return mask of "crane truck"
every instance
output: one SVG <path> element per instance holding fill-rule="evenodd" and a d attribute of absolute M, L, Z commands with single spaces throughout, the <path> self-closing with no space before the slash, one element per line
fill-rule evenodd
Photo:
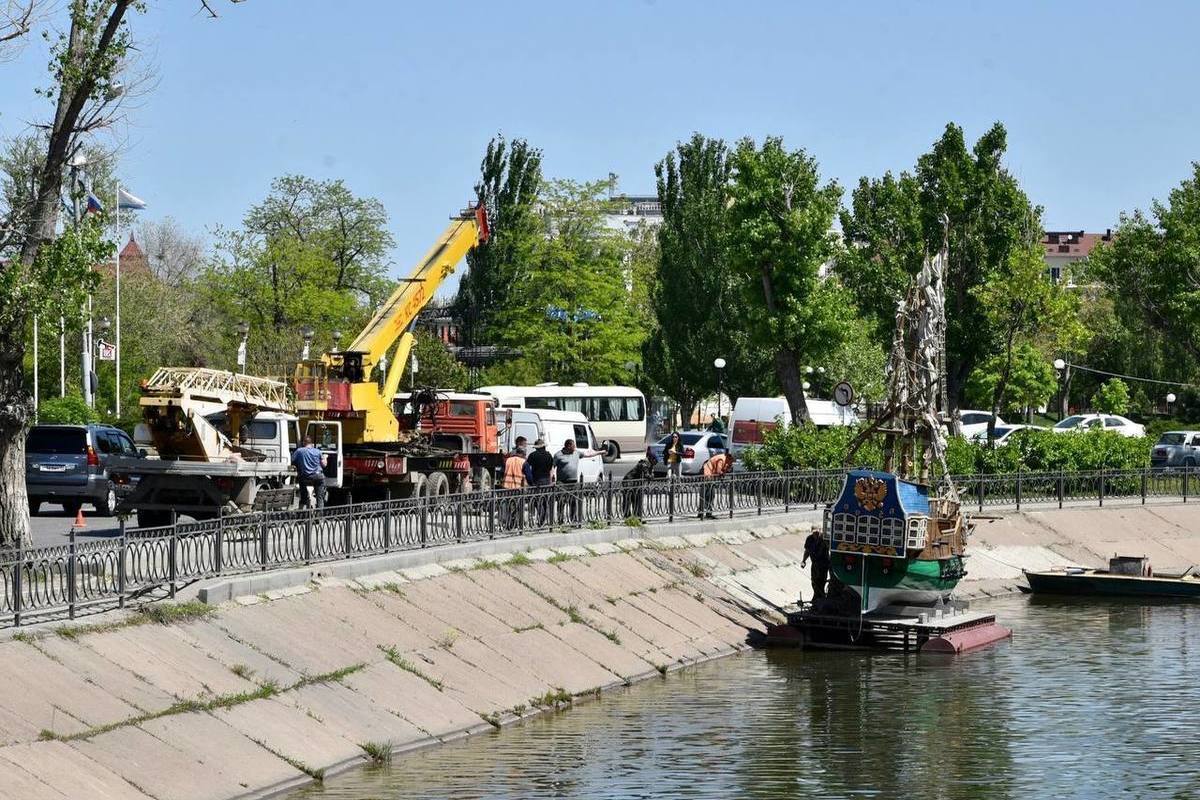
<path fill-rule="evenodd" d="M 289 506 L 295 494 L 289 459 L 299 436 L 298 420 L 284 382 L 206 368 L 161 367 L 142 385 L 139 406 L 158 458 L 123 456 L 110 460 L 111 471 L 136 477 L 135 487 L 118 503 L 117 513 L 137 513 L 139 526 L 150 527 L 168 523 L 173 512 L 185 513 L 198 519 L 213 517 L 220 513 Z"/>
<path fill-rule="evenodd" d="M 343 498 L 370 499 L 389 494 L 397 497 L 448 494 L 453 486 L 463 486 L 469 477 L 477 488 L 487 488 L 496 469 L 502 466 L 503 458 L 496 450 L 494 399 L 483 395 L 446 395 L 432 391 L 414 392 L 406 408 L 396 409 L 396 396 L 414 340 L 413 330 L 419 314 L 469 251 L 488 238 L 488 222 L 483 206 L 470 207 L 456 215 L 408 278 L 404 279 L 348 347 L 299 361 L 293 379 L 297 413 L 306 433 L 328 457 L 327 482 L 332 502 Z M 468 419 L 474 420 L 474 435 L 465 435 L 461 425 Z M 390 362 L 386 354 L 395 347 Z"/>

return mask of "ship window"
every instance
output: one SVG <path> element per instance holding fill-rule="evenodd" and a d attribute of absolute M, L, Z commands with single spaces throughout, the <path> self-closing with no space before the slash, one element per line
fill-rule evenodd
<path fill-rule="evenodd" d="M 908 537 L 907 544 L 910 549 L 921 550 L 926 546 L 927 528 L 927 519 L 923 518 L 914 518 L 909 521 L 908 530 Z"/>
<path fill-rule="evenodd" d="M 833 538 L 838 541 L 848 543 L 855 543 L 855 517 L 850 514 L 840 513 L 834 515 L 833 524 Z"/>
<path fill-rule="evenodd" d="M 890 517 L 883 520 L 882 531 L 881 544 L 885 546 L 900 548 L 904 546 L 904 520 L 901 518 Z"/>
<path fill-rule="evenodd" d="M 880 521 L 878 517 L 866 515 L 861 515 L 858 519 L 857 529 L 858 537 L 859 544 L 879 545 Z"/>

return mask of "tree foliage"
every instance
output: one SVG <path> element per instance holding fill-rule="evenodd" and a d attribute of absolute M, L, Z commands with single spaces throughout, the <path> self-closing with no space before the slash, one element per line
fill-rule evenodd
<path fill-rule="evenodd" d="M 608 209 L 607 181 L 584 183 L 556 179 L 545 184 L 540 206 L 543 229 L 525 263 L 523 278 L 512 287 L 511 301 L 497 311 L 498 344 L 520 349 L 524 356 L 512 362 L 497 365 L 488 371 L 489 379 L 504 382 L 539 382 L 544 381 L 610 383 L 629 379 L 626 364 L 637 360 L 645 331 L 632 300 L 627 271 L 631 239 L 605 225 L 603 214 Z"/>
<path fill-rule="evenodd" d="M 684 418 L 690 418 L 693 407 L 702 397 L 716 390 L 716 375 L 712 365 L 715 357 L 725 357 L 732 373 L 738 371 L 746 359 L 735 351 L 732 333 L 739 327 L 732 323 L 743 303 L 730 269 L 728 249 L 730 163 L 728 149 L 722 140 L 707 139 L 698 133 L 679 145 L 654 167 L 663 220 L 657 231 L 659 254 L 651 296 L 655 324 L 644 345 L 644 363 L 649 379 L 679 405 Z"/>
<path fill-rule="evenodd" d="M 251 369 L 261 374 L 287 375 L 300 354 L 300 328 L 306 325 L 315 328 L 317 349 L 330 347 L 334 330 L 353 337 L 392 289 L 386 274 L 386 255 L 394 241 L 387 229 L 387 215 L 378 199 L 356 197 L 340 180 L 320 181 L 301 176 L 285 176 L 274 180 L 268 197 L 248 211 L 239 230 L 218 230 L 214 260 L 198 279 L 198 291 L 214 324 L 211 328 L 215 366 L 219 358 L 236 350 L 237 323 L 245 319 L 251 326 L 248 351 Z"/>
<path fill-rule="evenodd" d="M 836 253 L 836 240 L 831 228 L 842 191 L 834 181 L 821 186 L 817 162 L 802 149 L 788 151 L 780 138 L 770 137 L 759 147 L 750 138 L 740 141 L 732 157 L 732 204 L 730 212 L 730 266 L 746 295 L 743 322 L 752 343 L 772 353 L 776 377 L 796 421 L 807 419 L 800 372 L 805 363 L 822 362 L 843 337 L 846 297 L 835 282 L 821 280 L 819 272 Z"/>
<path fill-rule="evenodd" d="M 411 362 L 405 377 L 401 382 L 401 389 L 414 385 L 450 391 L 465 391 L 468 387 L 468 372 L 465 366 L 457 361 L 442 341 L 424 331 L 417 331 L 411 353 L 416 358 L 418 370 L 415 376 L 411 373 Z"/>
<path fill-rule="evenodd" d="M 1088 259 L 1088 274 L 1102 282 L 1115 302 L 1117 316 L 1129 329 L 1161 335 L 1187 354 L 1193 365 L 1200 357 L 1200 161 L 1192 164 L 1192 174 L 1170 193 L 1166 203 L 1155 201 L 1152 206 L 1152 219 L 1140 211 L 1122 215 L 1113 240 L 1094 249 Z"/>
<path fill-rule="evenodd" d="M 1110 378 L 1101 384 L 1092 399 L 1092 403 L 1095 410 L 1101 413 L 1116 414 L 1124 414 L 1128 412 L 1130 401 L 1130 392 L 1127 384 L 1119 378 Z"/>
<path fill-rule="evenodd" d="M 972 372 L 966 387 L 966 401 L 971 408 L 991 408 L 998 393 L 1002 399 L 994 412 L 1002 415 L 1025 414 L 1031 409 L 1037 409 L 1047 404 L 1058 387 L 1058 379 L 1052 364 L 1042 352 L 1029 343 L 1021 343 L 1015 347 L 1010 359 L 1001 354 L 991 356 Z M 1004 390 L 997 393 L 998 384 L 1007 373 Z"/>
<path fill-rule="evenodd" d="M 69 394 L 61 397 L 53 397 L 42 402 L 39 406 L 38 421 L 43 424 L 85 424 L 99 421 L 99 415 L 94 408 L 88 406 L 79 394 Z"/>
<path fill-rule="evenodd" d="M 455 312 L 461 323 L 464 346 L 495 345 L 503 335 L 497 327 L 500 315 L 512 306 L 515 296 L 529 276 L 525 268 L 538 244 L 543 230 L 536 209 L 544 184 L 541 169 L 541 150 L 532 147 L 523 139 L 515 139 L 511 143 L 499 134 L 490 141 L 481 164 L 481 177 L 475 188 L 477 200 L 488 212 L 490 239 L 467 254 L 467 270 L 460 282 L 454 305 Z"/>

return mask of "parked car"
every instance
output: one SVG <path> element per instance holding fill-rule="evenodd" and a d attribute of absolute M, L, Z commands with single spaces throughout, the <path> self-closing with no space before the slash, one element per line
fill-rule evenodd
<path fill-rule="evenodd" d="M 989 411 L 969 410 L 965 409 L 959 411 L 959 415 L 961 427 L 961 435 L 969 441 L 982 432 L 986 436 L 987 426 L 993 415 Z M 997 414 L 996 419 L 996 427 L 1007 425 Z M 949 420 L 945 419 L 945 423 L 949 429 Z"/>
<path fill-rule="evenodd" d="M 1151 451 L 1151 465 L 1153 469 L 1161 469 L 1179 467 L 1194 467 L 1200 464 L 1200 431 L 1169 431 L 1163 433 Z"/>
<path fill-rule="evenodd" d="M 1093 413 L 1074 415 L 1070 416 L 1055 424 L 1051 430 L 1056 433 L 1090 430 L 1107 430 L 1115 432 L 1127 437 L 1140 437 L 1145 435 L 1144 426 L 1119 415 Z"/>
<path fill-rule="evenodd" d="M 35 425 L 28 434 L 26 441 L 26 485 L 31 515 L 36 515 L 44 502 L 61 503 L 68 514 L 75 514 L 83 503 L 91 503 L 99 515 L 111 515 L 116 504 L 118 486 L 125 482 L 124 476 L 109 474 L 108 462 L 112 456 L 138 456 L 138 451 L 130 437 L 118 428 L 101 424 L 82 425 Z"/>
<path fill-rule="evenodd" d="M 681 443 L 684 452 L 681 464 L 681 473 L 687 475 L 697 475 L 701 473 L 706 462 L 714 455 L 728 451 L 728 444 L 725 435 L 706 431 L 689 431 L 680 433 Z M 669 434 L 651 446 L 658 461 L 654 467 L 654 476 L 659 477 L 666 476 L 668 469 L 665 458 L 665 449 L 671 438 Z"/>
<path fill-rule="evenodd" d="M 999 424 L 994 428 L 995 437 L 993 441 L 995 446 L 1005 446 L 1010 442 L 1013 435 L 1019 431 L 1026 430 L 1032 430 L 1043 431 L 1048 430 L 1046 427 L 1021 424 Z M 971 437 L 970 441 L 979 444 L 987 444 L 987 432 L 985 426 L 985 429 Z"/>
<path fill-rule="evenodd" d="M 734 456 L 740 456 L 745 448 L 760 445 L 767 431 L 775 429 L 781 424 L 787 426 L 792 424 L 792 416 L 786 397 L 739 397 L 730 415 L 729 436 L 728 444 Z M 805 397 L 805 403 L 811 424 L 820 427 L 849 426 L 857 425 L 859 420 L 853 408 L 839 406 L 833 401 Z"/>

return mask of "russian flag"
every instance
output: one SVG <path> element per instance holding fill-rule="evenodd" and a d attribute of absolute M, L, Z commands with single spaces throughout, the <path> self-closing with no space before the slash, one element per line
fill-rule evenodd
<path fill-rule="evenodd" d="M 85 212 L 85 214 L 99 213 L 103 211 L 103 207 L 100 201 L 93 193 L 89 191 L 86 198 L 87 202 Z"/>

